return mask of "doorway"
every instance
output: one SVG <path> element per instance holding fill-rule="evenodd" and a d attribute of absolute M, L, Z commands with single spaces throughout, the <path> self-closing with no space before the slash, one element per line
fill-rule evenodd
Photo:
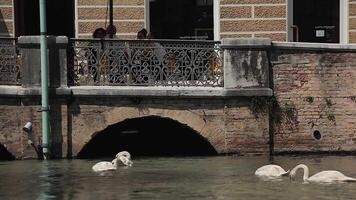
<path fill-rule="evenodd" d="M 340 38 L 340 0 L 290 0 L 289 3 L 289 13 L 291 29 L 290 37 L 290 41 L 299 42 L 306 42 L 329 43 L 338 43 L 341 41 Z"/>
<path fill-rule="evenodd" d="M 214 40 L 214 27 L 213 0 L 149 0 L 149 29 L 157 39 L 177 39 L 200 40 Z"/>
<path fill-rule="evenodd" d="M 74 37 L 74 0 L 65 0 L 61 1 L 46 1 L 47 23 L 47 35 L 60 35 L 70 37 Z M 40 29 L 39 6 L 39 0 L 14 0 L 15 16 L 15 35 L 16 37 L 24 35 L 40 35 Z"/>

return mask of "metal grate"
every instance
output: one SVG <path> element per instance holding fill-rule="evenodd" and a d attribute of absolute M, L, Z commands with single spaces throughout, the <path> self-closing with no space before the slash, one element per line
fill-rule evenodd
<path fill-rule="evenodd" d="M 17 44 L 17 39 L 15 38 L 0 38 L 0 85 L 21 85 L 21 57 Z"/>
<path fill-rule="evenodd" d="M 71 39 L 69 47 L 69 64 L 68 75 L 69 85 L 98 85 L 102 86 L 107 85 L 130 86 L 201 86 L 220 87 L 223 83 L 222 53 L 220 47 L 220 42 L 204 41 L 150 40 L 123 40 Z"/>

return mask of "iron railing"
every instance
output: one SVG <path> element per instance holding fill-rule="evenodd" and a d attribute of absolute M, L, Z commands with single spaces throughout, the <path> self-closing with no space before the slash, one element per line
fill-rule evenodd
<path fill-rule="evenodd" d="M 17 38 L 0 38 L 0 85 L 21 85 L 21 57 L 20 52 L 18 48 L 17 42 Z"/>
<path fill-rule="evenodd" d="M 92 85 L 147 86 L 203 86 L 218 87 L 223 85 L 222 53 L 220 47 L 220 42 L 206 41 L 146 40 L 114 40 L 82 39 L 71 39 L 69 46 L 68 81 L 71 86 Z"/>

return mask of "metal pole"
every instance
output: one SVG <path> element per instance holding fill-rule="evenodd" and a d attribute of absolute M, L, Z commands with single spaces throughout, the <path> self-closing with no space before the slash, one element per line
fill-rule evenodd
<path fill-rule="evenodd" d="M 113 25 L 113 0 L 109 0 L 109 26 L 112 27 Z M 111 30 L 109 36 L 111 38 L 113 38 L 113 34 Z"/>
<path fill-rule="evenodd" d="M 42 114 L 42 148 L 43 158 L 46 160 L 49 153 L 48 143 L 49 127 L 49 121 L 48 114 L 49 116 L 48 95 L 48 83 L 47 52 L 47 41 L 46 34 L 47 36 L 46 17 L 46 0 L 39 0 L 40 20 L 40 45 L 41 67 L 41 92 L 42 106 L 41 110 Z"/>

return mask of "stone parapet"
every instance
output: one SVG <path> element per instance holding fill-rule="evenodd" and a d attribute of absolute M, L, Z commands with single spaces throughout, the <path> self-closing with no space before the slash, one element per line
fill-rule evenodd
<path fill-rule="evenodd" d="M 251 38 L 231 39 L 223 39 L 221 47 L 224 51 L 224 88 L 228 89 L 245 88 L 269 88 L 269 61 L 268 52 L 271 47 L 271 40 L 267 38 Z"/>
<path fill-rule="evenodd" d="M 40 73 L 41 59 L 40 52 L 40 36 L 22 36 L 17 39 L 20 49 L 21 47 L 22 63 L 22 86 L 26 88 L 36 87 L 40 87 L 41 82 L 40 79 Z M 49 71 L 49 86 L 53 88 L 67 85 L 67 56 L 68 38 L 64 36 L 47 36 L 48 60 L 47 64 Z"/>

